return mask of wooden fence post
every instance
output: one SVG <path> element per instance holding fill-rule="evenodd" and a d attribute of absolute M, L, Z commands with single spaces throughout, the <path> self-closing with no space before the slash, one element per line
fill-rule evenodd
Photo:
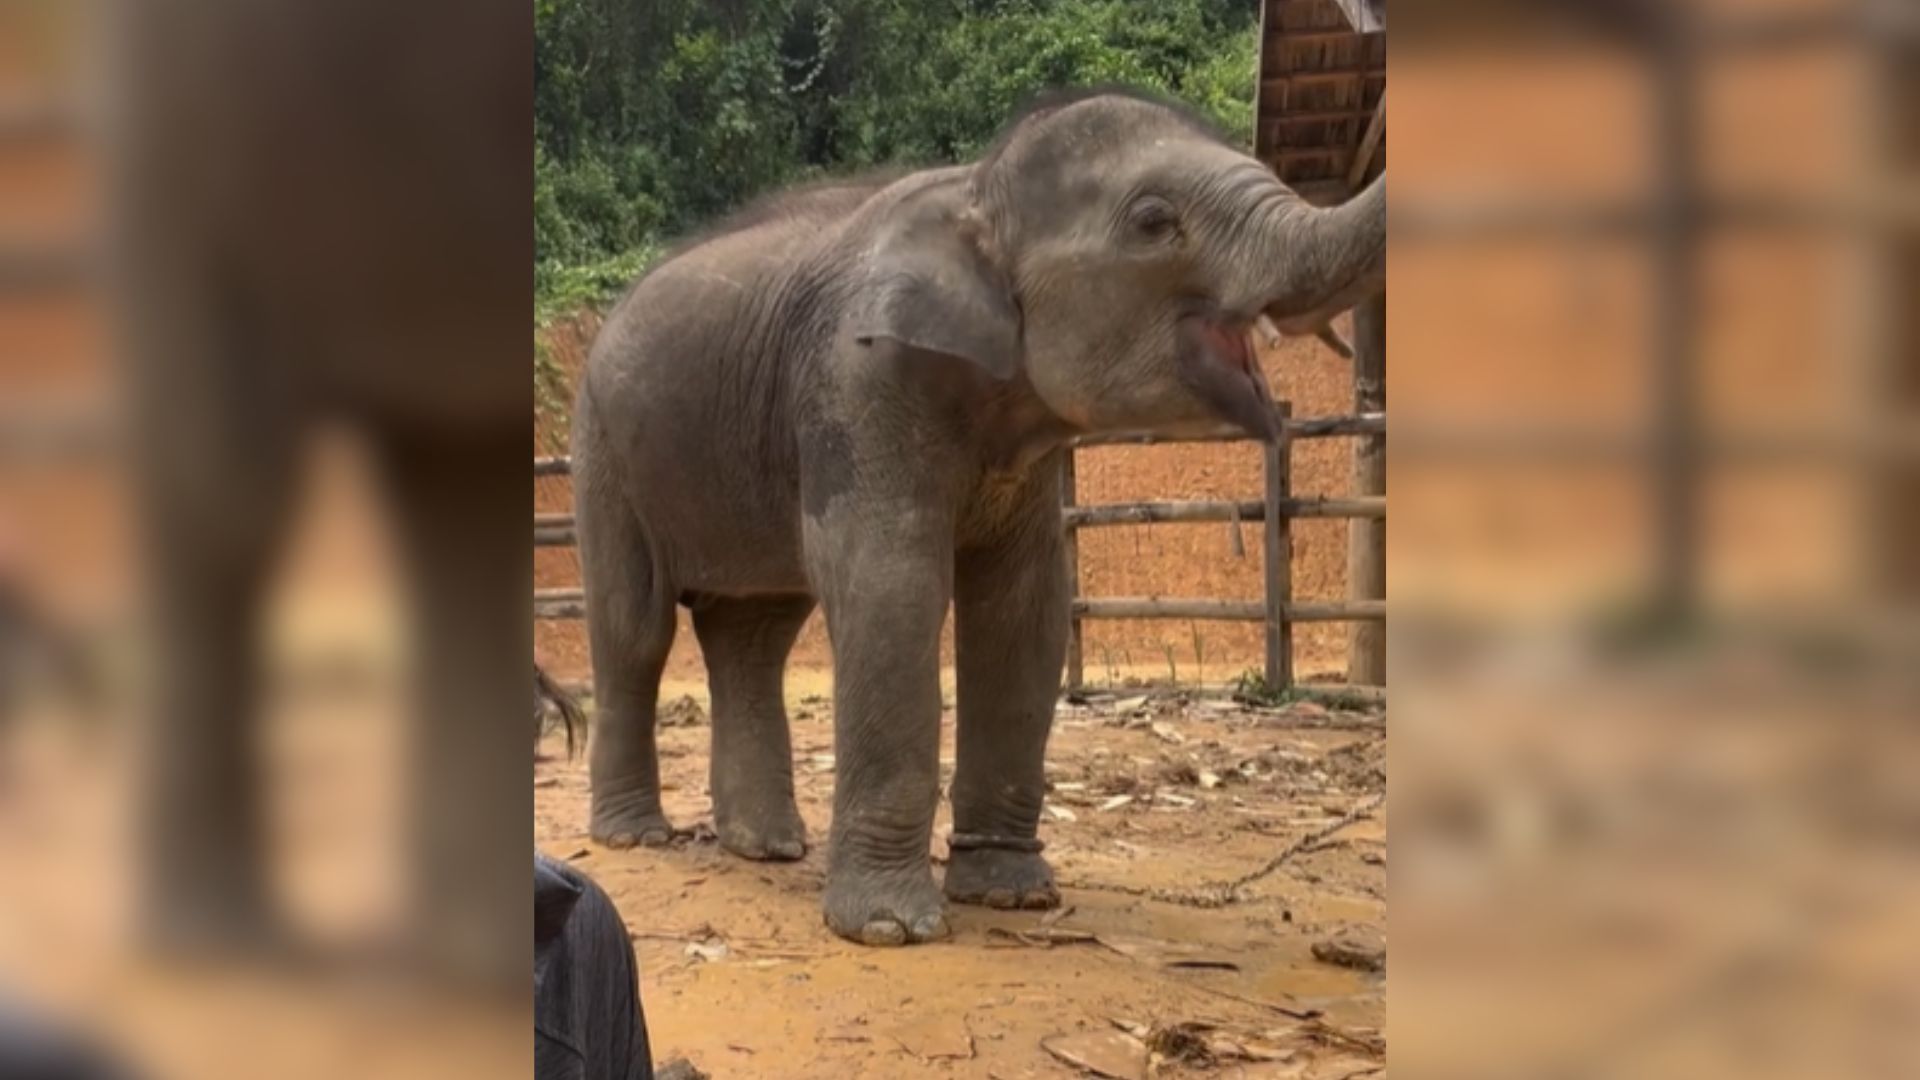
<path fill-rule="evenodd" d="M 1291 403 L 1281 402 L 1274 405 L 1281 429 L 1277 440 L 1264 448 L 1265 512 L 1264 544 L 1265 622 L 1265 682 L 1270 692 L 1290 688 L 1293 682 L 1292 629 L 1287 610 L 1292 600 L 1291 565 L 1292 550 L 1291 517 L 1286 506 L 1291 494 L 1290 474 L 1291 458 Z"/>
<path fill-rule="evenodd" d="M 1085 685 L 1083 630 L 1083 621 L 1077 607 L 1071 603 L 1078 599 L 1080 566 L 1076 529 L 1063 523 L 1065 556 L 1068 564 L 1068 585 L 1070 605 L 1069 633 L 1067 647 L 1067 685 L 1069 690 L 1077 690 Z M 1062 500 L 1064 508 L 1075 506 L 1077 499 L 1076 450 L 1069 445 L 1064 452 L 1062 463 Z"/>
<path fill-rule="evenodd" d="M 1678 16 L 1661 20 L 1653 45 L 1655 164 L 1657 185 L 1654 246 L 1653 407 L 1654 453 L 1650 456 L 1656 545 L 1655 611 L 1668 620 L 1688 620 L 1697 614 L 1701 486 L 1698 344 L 1699 178 L 1698 150 L 1700 90 L 1696 64 L 1700 56 L 1686 30 L 1687 20 Z"/>
<path fill-rule="evenodd" d="M 1883 229 L 1859 241 L 1866 250 L 1867 298 L 1857 304 L 1866 321 L 1859 336 L 1864 361 L 1858 376 L 1857 415 L 1880 431 L 1910 430 L 1920 418 L 1920 311 L 1910 302 L 1920 288 L 1920 237 L 1910 230 Z M 1920 604 L 1920 502 L 1913 495 L 1920 487 L 1920 459 L 1890 456 L 1873 458 L 1866 470 L 1864 585 L 1872 602 L 1910 608 Z M 1912 108 L 1913 94 L 1920 92 L 1920 43 L 1889 38 L 1876 43 L 1870 63 L 1866 109 L 1874 173 L 1867 190 L 1911 191 L 1920 174 L 1920 117 Z"/>

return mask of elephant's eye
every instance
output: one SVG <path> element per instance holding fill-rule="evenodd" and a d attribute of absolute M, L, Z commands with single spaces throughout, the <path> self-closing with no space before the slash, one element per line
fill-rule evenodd
<path fill-rule="evenodd" d="M 1176 235 L 1179 229 L 1179 219 L 1174 207 L 1164 199 L 1156 196 L 1143 196 L 1129 207 L 1127 217 L 1129 228 L 1138 237 L 1154 241 L 1163 241 Z"/>

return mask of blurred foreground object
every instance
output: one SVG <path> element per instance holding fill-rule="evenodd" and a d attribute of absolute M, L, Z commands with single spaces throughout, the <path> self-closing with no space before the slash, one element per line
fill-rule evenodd
<path fill-rule="evenodd" d="M 105 91 L 113 285 L 128 391 L 130 466 L 135 470 L 151 621 L 152 717 L 142 754 L 140 915 L 148 942 L 192 955 L 276 949 L 286 930 L 268 890 L 267 774 L 260 764 L 262 606 L 297 508 L 306 457 L 316 433 L 347 429 L 367 447 L 389 511 L 413 625 L 415 701 L 409 759 L 408 869 L 415 875 L 414 916 L 399 948 L 411 958 L 524 988 L 529 908 L 521 859 L 527 826 L 525 687 L 514 673 L 531 650 L 526 612 L 531 560 L 519 524 L 530 394 L 526 373 L 529 21 L 525 6 L 500 0 L 478 4 L 203 0 L 152 0 L 112 7 Z"/>
<path fill-rule="evenodd" d="M 1392 256 L 1402 351 L 1394 377 L 1396 512 L 1389 530 L 1396 694 L 1393 1044 L 1396 1064 L 1440 1077 L 1910 1076 L 1920 1072 L 1920 944 L 1910 915 L 1920 903 L 1914 774 L 1920 762 L 1920 333 L 1920 142 L 1915 5 L 1818 0 L 1564 3 L 1402 5 Z"/>
<path fill-rule="evenodd" d="M 50 1023 L 47 1017 L 32 1014 L 10 1002 L 0 998 L 0 1076 L 10 1080 L 135 1080 L 136 1074 L 92 1044 Z"/>

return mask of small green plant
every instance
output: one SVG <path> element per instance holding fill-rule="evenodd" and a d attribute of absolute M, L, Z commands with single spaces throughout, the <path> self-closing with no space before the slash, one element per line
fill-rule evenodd
<path fill-rule="evenodd" d="M 1169 685 L 1177 685 L 1179 681 L 1177 671 L 1174 648 L 1171 644 L 1163 641 L 1162 647 L 1169 671 Z"/>
<path fill-rule="evenodd" d="M 1246 704 L 1271 707 L 1289 703 L 1297 698 L 1297 692 L 1294 688 L 1276 687 L 1269 684 L 1263 672 L 1251 668 L 1243 671 L 1234 682 L 1234 699 Z"/>
<path fill-rule="evenodd" d="M 1196 659 L 1196 685 L 1205 686 L 1204 660 L 1205 642 L 1198 629 L 1198 624 L 1190 622 L 1189 628 Z"/>
<path fill-rule="evenodd" d="M 1233 696 L 1236 701 L 1253 706 L 1273 708 L 1300 702 L 1314 702 L 1331 710 L 1349 712 L 1368 712 L 1382 707 L 1380 701 L 1366 693 L 1355 689 L 1305 685 L 1275 687 L 1268 682 L 1263 672 L 1247 668 L 1235 679 Z"/>

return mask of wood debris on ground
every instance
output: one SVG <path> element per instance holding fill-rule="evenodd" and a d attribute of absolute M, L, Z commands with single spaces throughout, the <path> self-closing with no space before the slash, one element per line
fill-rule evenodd
<path fill-rule="evenodd" d="M 1061 1061 L 1099 1077 L 1115 1080 L 1147 1080 L 1151 1052 L 1144 1041 L 1126 1032 L 1111 1030 L 1095 1030 L 1052 1036 L 1042 1040 L 1040 1046 L 1048 1053 Z"/>
<path fill-rule="evenodd" d="M 1043 914 L 953 907 L 954 940 L 928 949 L 874 952 L 840 942 L 821 928 L 819 910 L 836 761 L 829 703 L 792 710 L 795 795 L 815 845 L 798 864 L 747 864 L 722 852 L 712 837 L 707 726 L 661 731 L 666 816 L 686 830 L 671 847 L 623 852 L 578 847 L 635 928 L 662 929 L 660 914 L 697 911 L 710 921 L 683 931 L 635 934 L 658 1051 L 726 1061 L 726 1075 L 804 1080 L 852 1075 L 1113 1076 L 1169 1079 L 1204 1075 L 1349 1080 L 1384 1074 L 1384 985 L 1363 946 L 1384 946 L 1386 835 L 1384 714 L 1301 703 L 1269 708 L 1144 691 L 1064 706 L 1049 749 L 1040 833 L 1067 905 Z M 536 839 L 560 855 L 585 841 L 585 762 L 555 757 L 534 770 L 536 813 Z M 789 1048 L 750 1038 L 757 1053 L 727 1047 L 744 1033 L 714 1025 L 710 1017 L 746 1011 L 784 1030 L 819 1033 Z M 956 983 L 982 988 L 959 1017 L 939 1014 Z M 1088 979 L 1102 987 L 1101 1011 L 1089 1013 Z M 941 758 L 942 787 L 953 783 L 953 758 Z M 953 828 L 944 799 L 935 835 Z M 947 715 L 942 747 L 952 747 L 954 717 Z M 947 851 L 935 842 L 936 880 Z"/>
<path fill-rule="evenodd" d="M 1386 953 L 1383 947 L 1349 937 L 1338 937 L 1315 942 L 1311 948 L 1312 955 L 1322 962 L 1352 969 L 1370 972 L 1383 972 L 1386 967 Z"/>

